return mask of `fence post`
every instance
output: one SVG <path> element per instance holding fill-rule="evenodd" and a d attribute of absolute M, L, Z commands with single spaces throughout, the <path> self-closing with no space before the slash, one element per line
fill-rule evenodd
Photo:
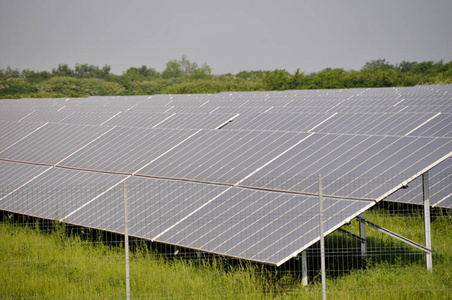
<path fill-rule="evenodd" d="M 429 249 L 430 251 L 432 248 L 431 243 L 431 239 L 430 216 L 430 211 L 429 188 L 429 180 L 428 171 L 422 175 L 423 189 L 423 193 L 424 215 L 424 219 L 425 241 L 425 247 Z M 432 253 L 426 253 L 426 266 L 427 270 L 432 270 Z"/>
<path fill-rule="evenodd" d="M 307 254 L 305 249 L 301 254 L 302 254 L 302 282 L 303 286 L 307 286 L 308 284 L 307 267 Z"/>
<path fill-rule="evenodd" d="M 365 219 L 365 214 L 364 212 L 360 214 L 359 226 L 360 236 L 363 239 L 361 243 L 361 257 L 363 260 L 366 259 L 367 252 L 366 237 L 366 230 L 364 221 Z"/>
<path fill-rule="evenodd" d="M 126 278 L 126 300 L 130 300 L 130 281 L 129 260 L 129 248 L 128 227 L 128 220 L 127 199 L 127 190 L 126 183 L 124 180 L 124 187 L 123 185 L 124 195 L 124 216 L 125 246 L 125 256 Z"/>
<path fill-rule="evenodd" d="M 323 213 L 323 199 L 322 188 L 323 190 L 322 183 L 322 177 L 319 173 L 318 179 L 319 197 L 319 209 L 320 227 L 320 231 L 321 263 L 321 270 L 322 292 L 322 300 L 326 300 L 326 289 L 325 258 L 325 249 L 324 234 Z"/>

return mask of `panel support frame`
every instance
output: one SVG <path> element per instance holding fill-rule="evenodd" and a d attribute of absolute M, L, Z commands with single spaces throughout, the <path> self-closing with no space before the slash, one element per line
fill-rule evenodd
<path fill-rule="evenodd" d="M 361 242 L 361 256 L 362 260 L 365 260 L 367 257 L 367 250 L 366 235 L 366 231 L 365 224 L 361 221 L 359 221 L 359 227 Z M 364 212 L 360 214 L 361 219 L 365 219 L 365 214 Z"/>
<path fill-rule="evenodd" d="M 428 248 L 407 238 L 380 226 L 365 219 L 363 219 L 359 216 L 355 218 L 357 219 L 357 220 L 364 223 L 364 224 L 377 230 L 401 241 L 424 252 L 427 253 L 432 253 L 432 251 Z"/>
<path fill-rule="evenodd" d="M 426 269 L 430 271 L 432 270 L 432 253 L 431 248 L 432 250 L 431 237 L 431 228 L 430 224 L 431 220 L 430 215 L 429 182 L 429 174 L 427 170 L 422 176 L 423 194 L 424 217 L 424 229 L 425 243 L 425 247 L 431 251 L 428 253 L 426 253 Z"/>
<path fill-rule="evenodd" d="M 307 286 L 308 284 L 307 264 L 307 254 L 305 249 L 301 254 L 302 266 L 302 282 L 303 286 Z"/>

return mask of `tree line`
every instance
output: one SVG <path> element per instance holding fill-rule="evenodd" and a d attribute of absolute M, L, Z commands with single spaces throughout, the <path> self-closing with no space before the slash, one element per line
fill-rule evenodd
<path fill-rule="evenodd" d="M 55 97 L 76 97 L 118 95 L 186 94 L 205 93 L 216 93 L 224 91 L 255 91 L 301 89 L 322 89 L 409 86 L 421 84 L 452 84 L 452 61 L 447 62 L 441 61 L 410 62 L 404 61 L 398 64 L 392 64 L 384 59 L 373 60 L 367 63 L 359 70 L 345 70 L 341 68 L 327 68 L 318 72 L 307 74 L 298 70 L 292 74 L 285 70 L 277 69 L 273 71 L 244 71 L 234 74 L 213 75 L 210 67 L 206 64 L 199 65 L 195 62 L 191 62 L 185 55 L 179 60 L 175 59 L 167 62 L 166 67 L 162 73 L 145 65 L 138 67 L 131 67 L 120 75 L 112 74 L 109 64 L 102 67 L 86 64 L 77 64 L 73 70 L 66 64 L 61 64 L 49 71 L 33 71 L 28 69 L 20 70 L 8 67 L 0 70 L 0 98 Z"/>

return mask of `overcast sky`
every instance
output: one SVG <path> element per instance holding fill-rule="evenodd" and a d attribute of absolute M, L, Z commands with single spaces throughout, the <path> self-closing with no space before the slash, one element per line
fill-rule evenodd
<path fill-rule="evenodd" d="M 241 71 L 285 69 L 293 74 L 298 68 L 305 73 L 316 72 L 328 67 L 359 70 L 367 61 L 384 58 L 394 65 L 403 61 L 452 60 L 452 0 L 446 0 L 366 0 L 266 1 L 228 0 L 224 1 L 206 0 L 177 0 L 173 1 L 133 0 L 123 1 L 103 0 L 0 0 L 0 69 L 9 66 L 13 68 L 49 71 L 60 64 L 68 64 L 72 69 L 77 64 L 111 65 L 113 73 L 119 74 L 131 67 L 149 66 L 162 73 L 167 62 L 186 55 L 189 60 L 198 64 L 207 63 L 215 74 L 237 73 Z"/>

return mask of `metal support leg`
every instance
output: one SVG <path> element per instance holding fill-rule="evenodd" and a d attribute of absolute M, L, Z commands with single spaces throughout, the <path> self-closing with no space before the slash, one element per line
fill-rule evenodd
<path fill-rule="evenodd" d="M 359 227 L 361 242 L 361 257 L 364 261 L 366 258 L 367 253 L 366 236 L 366 232 L 365 223 L 361 220 L 359 220 Z M 363 219 L 365 219 L 365 214 L 364 212 L 359 216 Z"/>
<path fill-rule="evenodd" d="M 307 286 L 308 284 L 307 266 L 307 257 L 306 250 L 302 251 L 302 258 L 301 256 L 302 262 L 302 282 L 303 286 Z"/>
<path fill-rule="evenodd" d="M 423 189 L 424 214 L 424 218 L 425 240 L 425 247 L 430 250 L 433 249 L 432 248 L 431 243 L 431 237 L 430 216 L 430 212 L 429 189 L 429 180 L 428 171 L 422 175 Z M 431 253 L 426 253 L 426 266 L 427 270 L 432 270 L 432 255 L 431 251 L 429 252 Z"/>
<path fill-rule="evenodd" d="M 321 269 L 322 291 L 322 300 L 326 300 L 326 277 L 325 256 L 325 248 L 324 235 L 323 204 L 323 196 L 322 177 L 319 173 L 318 179 L 319 189 L 319 213 L 320 237 L 321 259 Z"/>

